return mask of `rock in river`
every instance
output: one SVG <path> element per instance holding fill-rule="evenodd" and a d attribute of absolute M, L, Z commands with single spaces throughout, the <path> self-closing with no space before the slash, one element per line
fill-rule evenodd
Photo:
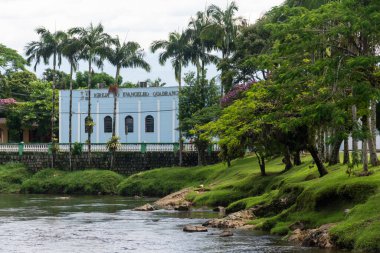
<path fill-rule="evenodd" d="M 201 225 L 186 225 L 183 229 L 184 232 L 206 232 L 208 231 L 207 227 L 205 227 Z"/>
<path fill-rule="evenodd" d="M 153 211 L 157 209 L 153 206 L 149 204 L 145 204 L 145 205 L 138 207 L 137 207 L 132 210 L 137 211 Z"/>

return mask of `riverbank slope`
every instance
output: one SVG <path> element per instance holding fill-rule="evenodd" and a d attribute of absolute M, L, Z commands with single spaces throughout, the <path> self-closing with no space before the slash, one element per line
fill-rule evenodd
<path fill-rule="evenodd" d="M 328 167 L 329 174 L 321 178 L 318 175 L 317 170 L 310 157 L 306 155 L 303 159 L 303 164 L 285 172 L 280 157 L 267 163 L 267 176 L 262 177 L 255 157 L 250 157 L 234 161 L 229 169 L 225 164 L 191 168 L 170 168 L 153 170 L 133 175 L 121 182 L 118 187 L 119 194 L 126 195 L 142 195 L 159 197 L 186 187 L 194 187 L 194 191 L 190 192 L 185 198 L 196 206 L 225 206 L 228 213 L 253 208 L 256 218 L 248 223 L 256 228 L 280 235 L 291 235 L 297 228 L 303 231 L 320 227 L 325 224 L 329 224 L 328 228 L 331 239 L 335 245 L 341 248 L 380 252 L 380 167 L 371 168 L 372 176 L 362 177 L 347 174 L 347 165 L 339 165 Z M 353 170 L 360 173 L 360 167 Z"/>

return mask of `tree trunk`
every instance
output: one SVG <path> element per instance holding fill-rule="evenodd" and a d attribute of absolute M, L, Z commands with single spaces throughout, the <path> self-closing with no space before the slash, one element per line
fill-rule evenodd
<path fill-rule="evenodd" d="M 91 85 L 92 69 L 91 67 L 92 57 L 91 56 L 89 60 L 89 64 L 88 83 L 88 115 L 87 113 L 88 119 L 91 119 L 91 124 L 93 121 L 91 117 Z M 88 128 L 88 150 L 88 166 L 91 167 L 91 134 L 93 130 L 93 126 L 89 127 Z"/>
<path fill-rule="evenodd" d="M 344 141 L 344 157 L 343 164 L 348 164 L 350 162 L 349 153 L 349 147 L 348 138 L 345 138 Z"/>
<path fill-rule="evenodd" d="M 357 164 L 359 162 L 358 147 L 358 141 L 355 135 L 357 134 L 353 133 L 356 131 L 357 125 L 357 109 L 355 105 L 353 105 L 352 108 L 352 118 L 353 126 L 352 143 L 352 160 L 354 164 Z"/>
<path fill-rule="evenodd" d="M 182 132 L 181 127 L 179 127 L 179 166 L 181 167 L 183 164 L 183 149 Z M 179 98 L 181 95 L 181 90 L 182 92 L 181 83 L 181 70 L 178 71 L 180 71 L 179 76 L 179 81 L 178 79 L 179 87 Z"/>
<path fill-rule="evenodd" d="M 315 144 L 309 144 L 308 143 L 307 148 L 312 156 L 315 163 L 317 167 L 318 171 L 320 175 L 320 177 L 322 177 L 327 174 L 328 174 L 328 172 L 325 168 L 324 165 L 319 156 L 318 151 L 314 145 Z"/>
<path fill-rule="evenodd" d="M 368 117 L 368 121 L 369 129 L 370 134 L 368 138 L 368 146 L 370 154 L 370 161 L 372 166 L 377 166 L 379 163 L 378 156 L 377 158 L 376 141 L 376 102 L 373 102 L 373 99 L 371 102 L 371 117 Z"/>
<path fill-rule="evenodd" d="M 340 163 L 340 159 L 339 154 L 340 148 L 343 140 L 339 138 L 340 139 L 336 140 L 331 148 L 331 153 L 329 161 L 329 165 L 335 165 L 339 163 Z"/>
<path fill-rule="evenodd" d="M 72 79 L 73 71 L 73 65 L 71 62 L 70 67 L 70 93 L 69 112 L 69 168 L 71 172 L 73 170 L 72 161 L 72 103 L 73 83 Z"/>
<path fill-rule="evenodd" d="M 325 152 L 325 138 L 323 129 L 321 128 L 318 133 L 319 136 L 318 141 L 318 148 L 319 154 L 322 154 L 321 158 L 323 163 L 324 162 L 325 162 L 324 156 Z"/>
<path fill-rule="evenodd" d="M 52 106 L 51 125 L 51 141 L 53 145 L 55 137 L 54 131 L 55 121 L 55 95 L 56 77 L 56 53 L 54 53 L 53 60 L 53 74 L 52 91 L 53 91 L 52 98 Z M 51 167 L 54 168 L 54 153 L 51 157 Z"/>
<path fill-rule="evenodd" d="M 255 154 L 257 158 L 260 169 L 261 174 L 262 176 L 266 176 L 266 172 L 265 168 L 266 170 L 265 158 L 256 152 L 255 153 Z"/>
<path fill-rule="evenodd" d="M 289 149 L 289 147 L 286 147 L 284 153 L 284 158 L 283 162 L 285 163 L 285 171 L 286 171 L 290 170 L 293 166 L 292 162 L 291 161 L 291 155 Z"/>
<path fill-rule="evenodd" d="M 368 140 L 366 137 L 362 142 L 362 154 L 363 170 L 364 172 L 368 172 Z M 368 118 L 365 114 L 362 118 L 362 130 L 366 133 L 367 133 L 369 129 L 368 128 Z"/>
<path fill-rule="evenodd" d="M 302 161 L 301 163 L 301 150 L 300 152 L 299 150 L 295 152 L 294 155 L 293 159 L 294 161 L 294 165 L 299 166 L 297 165 L 301 165 Z"/>
<path fill-rule="evenodd" d="M 330 154 L 330 145 L 329 143 L 330 139 L 329 141 L 330 138 L 328 129 L 327 128 L 324 132 L 324 151 L 325 151 L 323 155 L 324 157 L 324 162 L 329 162 Z"/>
<path fill-rule="evenodd" d="M 117 117 L 116 112 L 118 93 L 118 80 L 120 71 L 120 67 L 118 65 L 116 69 L 115 82 L 115 89 L 113 95 L 114 95 L 113 114 L 113 119 L 112 124 L 113 122 L 112 129 L 112 137 L 114 138 L 116 135 L 116 117 Z M 112 150 L 111 155 L 111 161 L 110 165 L 111 169 L 113 169 L 115 160 L 115 151 L 117 150 Z"/>

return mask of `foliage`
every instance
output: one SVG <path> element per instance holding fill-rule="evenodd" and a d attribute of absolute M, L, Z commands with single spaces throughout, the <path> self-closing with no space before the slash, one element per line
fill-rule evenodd
<path fill-rule="evenodd" d="M 9 163 L 4 165 L 0 165 L 0 192 L 5 193 L 17 193 L 20 191 L 22 182 L 29 178 L 31 174 L 22 164 L 16 163 Z"/>
<path fill-rule="evenodd" d="M 102 73 L 92 73 L 91 82 L 91 88 L 97 88 L 98 83 L 99 84 L 103 85 L 106 87 L 111 86 L 109 85 L 115 84 L 115 78 L 108 74 L 104 72 L 100 72 Z M 81 72 L 79 71 L 77 72 L 76 73 L 75 86 L 73 87 L 78 88 L 82 88 L 87 87 L 88 75 L 88 71 Z M 120 75 L 118 82 L 120 85 L 122 82 L 122 78 Z"/>
<path fill-rule="evenodd" d="M 71 173 L 52 169 L 46 169 L 36 173 L 29 179 L 24 181 L 21 188 L 22 192 L 29 193 L 73 194 L 112 194 L 116 193 L 116 188 L 123 178 L 122 176 L 112 171 L 100 170 L 89 170 L 70 172 Z"/>
<path fill-rule="evenodd" d="M 8 98 L 10 97 L 14 98 L 18 101 L 27 101 L 31 100 L 30 94 L 33 92 L 31 82 L 37 81 L 37 77 L 31 72 L 26 70 L 24 71 L 14 72 L 10 73 L 4 77 L 3 82 L 0 81 L 0 91 L 1 89 L 0 97 L 4 98 Z"/>
<path fill-rule="evenodd" d="M 55 74 L 55 79 L 57 84 L 57 88 L 60 89 L 65 89 L 69 87 L 70 81 L 70 76 L 64 72 L 62 71 L 57 70 L 55 71 L 49 68 L 47 68 L 43 73 L 42 80 L 49 82 L 52 82 L 53 80 L 54 72 Z"/>
<path fill-rule="evenodd" d="M 30 129 L 35 131 L 35 135 L 40 136 L 42 140 L 46 141 L 50 141 L 48 134 L 51 127 L 51 116 L 52 100 L 51 102 L 52 91 L 50 83 L 41 81 L 35 81 L 30 83 L 30 87 L 31 91 L 30 95 L 30 101 L 25 102 L 16 104 L 8 107 L 6 114 L 7 120 L 7 125 L 10 130 L 10 136 L 19 136 L 18 132 L 25 128 Z M 59 117 L 58 116 L 58 112 L 56 112 L 55 118 Z M 19 140 L 12 140 L 15 141 L 21 141 Z"/>
<path fill-rule="evenodd" d="M 24 70 L 27 63 L 23 58 L 23 57 L 18 54 L 16 50 L 9 48 L 2 44 L 0 44 L 0 69 L 4 70 L 0 72 L 0 76 L 3 74 L 8 74 L 14 71 L 20 70 Z"/>
<path fill-rule="evenodd" d="M 83 144 L 81 143 L 76 142 L 73 144 L 72 155 L 76 156 L 74 155 L 81 155 L 83 150 Z"/>
<path fill-rule="evenodd" d="M 106 147 L 107 145 L 107 149 L 111 152 L 115 152 L 120 146 L 120 137 L 116 136 L 112 136 L 109 141 L 108 140 Z"/>

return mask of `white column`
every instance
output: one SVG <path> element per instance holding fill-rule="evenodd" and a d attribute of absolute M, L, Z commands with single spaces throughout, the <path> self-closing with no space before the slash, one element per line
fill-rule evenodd
<path fill-rule="evenodd" d="M 138 100 L 138 130 L 137 128 L 138 132 L 138 143 L 141 143 L 141 100 Z"/>
<path fill-rule="evenodd" d="M 62 125 L 62 116 L 63 118 L 62 111 L 62 91 L 59 91 L 59 138 L 58 142 L 61 142 L 62 140 L 62 134 L 63 130 Z M 65 130 L 67 130 L 66 128 Z"/>
<path fill-rule="evenodd" d="M 97 101 L 96 114 L 97 112 L 96 119 L 96 127 L 95 125 L 96 131 L 96 142 L 98 143 L 100 142 L 99 138 L 100 134 L 100 114 L 99 101 Z"/>
<path fill-rule="evenodd" d="M 160 101 L 161 100 L 157 99 L 157 143 L 160 143 L 161 142 L 160 135 Z"/>
<path fill-rule="evenodd" d="M 81 142 L 81 115 L 80 106 L 80 102 L 78 102 L 77 121 L 77 142 L 81 143 L 79 142 Z"/>
<path fill-rule="evenodd" d="M 175 138 L 176 118 L 176 106 L 175 99 L 173 99 L 172 104 L 172 141 L 173 143 L 177 141 Z"/>
<path fill-rule="evenodd" d="M 115 131 L 117 137 L 118 135 L 120 138 L 119 131 L 119 117 L 120 119 L 119 114 L 119 101 L 117 101 L 116 108 L 116 122 L 115 122 L 116 124 L 115 129 L 116 127 Z"/>

